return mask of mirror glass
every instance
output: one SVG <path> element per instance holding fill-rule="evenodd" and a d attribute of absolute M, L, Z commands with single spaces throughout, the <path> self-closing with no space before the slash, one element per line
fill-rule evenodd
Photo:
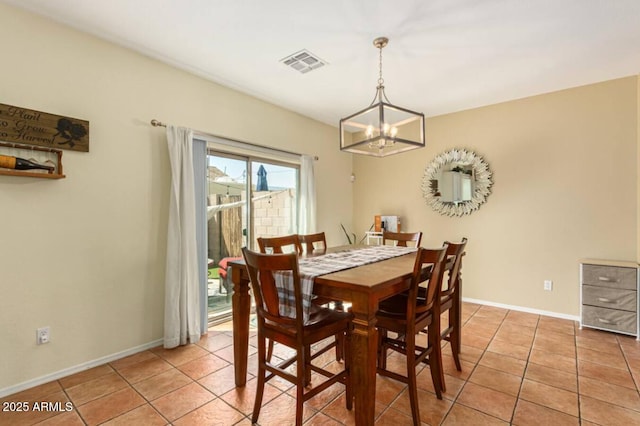
<path fill-rule="evenodd" d="M 471 151 L 459 149 L 453 149 L 437 156 L 429 163 L 425 169 L 422 182 L 422 189 L 425 200 L 435 211 L 448 216 L 462 216 L 478 209 L 486 200 L 492 184 L 492 175 L 487 164 L 482 157 Z"/>

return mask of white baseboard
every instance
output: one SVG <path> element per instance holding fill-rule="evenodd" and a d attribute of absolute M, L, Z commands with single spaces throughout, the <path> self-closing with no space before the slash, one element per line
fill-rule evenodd
<path fill-rule="evenodd" d="M 547 311 L 524 307 L 509 305 L 493 302 L 463 297 L 461 301 L 472 303 L 489 306 L 502 308 L 505 309 L 535 314 L 552 317 L 576 321 L 580 322 L 580 316 L 577 316 Z"/>
<path fill-rule="evenodd" d="M 103 357 L 74 366 L 24 382 L 5 388 L 0 389 L 0 398 L 46 383 L 101 365 L 160 345 L 164 342 L 162 338 L 145 344 Z"/>

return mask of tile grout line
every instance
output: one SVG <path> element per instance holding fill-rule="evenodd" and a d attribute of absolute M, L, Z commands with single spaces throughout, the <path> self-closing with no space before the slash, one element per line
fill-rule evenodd
<path fill-rule="evenodd" d="M 490 345 L 496 337 L 500 329 L 503 325 L 508 315 L 511 310 L 507 310 L 500 324 L 496 330 L 489 343 L 483 352 L 482 357 L 487 352 Z M 517 408 L 518 398 L 520 390 L 517 394 L 511 416 L 509 422 L 507 423 L 512 424 L 516 409 Z M 524 381 L 524 370 L 521 378 L 521 382 L 520 386 L 521 388 Z M 530 347 L 528 356 L 530 356 L 531 347 Z M 526 363 L 525 365 L 525 372 L 526 370 Z M 479 366 L 480 359 L 478 363 Z M 488 414 L 487 412 L 483 414 Z"/>
<path fill-rule="evenodd" d="M 513 410 L 511 419 L 509 423 L 512 425 L 515 419 L 515 416 L 524 384 L 526 374 L 529 368 L 530 360 L 539 326 L 540 322 L 540 315 L 538 315 L 537 318 L 533 336 L 530 347 L 525 362 L 524 371 L 523 369 L 520 385 L 518 392 L 516 396 L 516 402 Z"/>
<path fill-rule="evenodd" d="M 67 388 L 64 387 L 60 381 L 60 379 L 56 380 L 62 391 L 66 396 L 72 403 L 75 411 L 78 416 L 85 426 L 89 424 L 87 422 L 84 418 L 80 412 L 71 398 L 71 397 L 67 392 Z M 57 415 L 50 417 L 53 418 L 57 416 Z"/>
<path fill-rule="evenodd" d="M 482 351 L 481 355 L 478 359 L 478 363 L 475 363 L 468 376 L 464 384 L 458 393 L 454 398 L 450 407 L 445 416 L 441 420 L 440 424 L 444 423 L 452 410 L 461 394 L 469 382 L 469 380 L 474 372 L 478 366 L 480 361 L 484 356 L 487 351 L 490 344 L 495 337 L 500 327 L 504 321 L 504 316 L 499 325 L 494 332 L 486 346 Z M 466 321 L 461 326 L 460 345 L 462 349 L 462 330 L 467 323 L 475 316 L 482 307 L 481 304 Z M 463 406 L 478 412 L 485 415 L 498 419 L 501 421 L 503 420 L 488 413 L 483 412 L 473 407 L 470 407 L 462 403 L 459 404 Z M 506 316 L 509 311 L 505 312 L 505 318 Z"/>
<path fill-rule="evenodd" d="M 623 346 L 620 340 L 620 336 L 616 335 L 616 341 L 618 344 L 623 356 L 628 371 L 631 376 L 633 382 L 635 387 L 635 389 L 640 395 L 640 388 L 637 381 L 632 372 L 632 369 L 628 359 L 630 357 L 628 357 L 626 352 L 623 348 Z"/>
<path fill-rule="evenodd" d="M 581 425 L 583 421 L 582 414 L 582 408 L 580 388 L 579 360 L 578 349 L 578 337 L 576 331 L 576 322 L 574 322 L 574 340 L 573 338 L 574 343 L 575 359 L 576 381 L 576 386 L 578 405 L 578 418 Z M 616 342 L 617 344 L 617 337 Z"/>
<path fill-rule="evenodd" d="M 247 418 L 249 416 L 232 406 L 221 397 L 232 390 L 220 395 L 219 395 L 203 386 L 199 381 L 200 380 L 209 375 L 196 379 L 195 379 L 185 374 L 179 367 L 179 366 L 198 359 L 211 355 L 215 356 L 219 358 L 230 365 L 234 363 L 230 363 L 210 350 L 196 343 L 197 346 L 207 352 L 207 353 L 199 357 L 197 357 L 182 364 L 175 364 L 158 354 L 154 354 L 162 359 L 170 365 L 172 369 L 177 371 L 183 374 L 191 380 L 191 382 L 185 385 L 161 395 L 156 399 L 160 398 L 189 385 L 195 383 L 202 387 L 212 394 L 215 398 L 213 399 L 220 399 L 224 403 L 242 415 L 241 421 Z M 155 408 L 151 401 L 142 395 L 141 395 L 153 409 L 165 419 L 169 424 L 173 424 L 173 422 L 169 422 L 167 418 Z M 212 401 L 208 401 L 208 402 L 199 406 L 177 418 L 176 421 L 203 407 L 203 406 Z M 230 344 L 217 349 L 222 350 L 232 346 L 232 344 Z M 157 376 L 165 372 L 163 372 L 149 377 L 149 378 Z M 131 388 L 135 385 L 130 384 Z M 209 373 L 214 375 L 215 372 Z M 229 367 L 227 366 L 223 367 L 224 368 Z"/>
<path fill-rule="evenodd" d="M 146 403 L 148 405 L 169 424 L 172 424 L 154 405 L 143 395 L 135 388 L 133 384 L 128 381 L 123 375 L 121 375 L 119 370 L 114 367 L 111 363 L 107 364 L 124 380 L 127 385 L 141 397 Z M 122 413 L 115 417 L 111 419 L 107 420 L 108 421 L 112 420 L 120 416 L 128 413 L 140 407 L 138 406 L 124 413 Z M 158 375 L 158 374 L 154 375 L 149 377 L 154 377 Z M 154 355 L 158 356 L 157 354 Z"/>
<path fill-rule="evenodd" d="M 461 388 L 457 395 L 453 399 L 451 405 L 441 420 L 439 424 L 443 424 L 451 413 L 451 411 L 455 405 L 458 398 L 464 389 L 464 388 L 468 382 L 468 378 L 470 378 L 477 365 L 476 364 L 470 373 L 464 384 Z M 473 312 L 460 326 L 460 332 L 461 336 L 459 337 L 460 341 L 460 347 L 462 353 L 462 331 L 464 327 L 477 313 L 481 306 L 479 305 Z M 484 354 L 485 348 L 481 357 L 480 356 L 480 360 Z M 449 345 L 451 348 L 451 344 L 449 341 Z M 450 310 L 448 314 L 449 316 Z M 460 354 L 457 355 L 460 356 Z"/>
<path fill-rule="evenodd" d="M 560 387 L 533 379 L 528 380 L 561 390 L 567 391 L 576 394 L 578 405 L 578 416 L 576 416 L 546 405 L 524 399 L 523 400 L 535 405 L 548 409 L 561 414 L 568 415 L 577 419 L 580 424 L 582 421 L 580 407 L 579 378 L 578 369 L 577 346 L 576 339 L 577 341 L 577 336 L 575 333 L 575 321 L 573 324 L 574 355 L 573 360 L 575 361 L 576 375 L 576 392 L 572 392 Z M 535 363 L 528 360 L 526 368 L 528 371 L 530 363 L 537 365 L 556 371 L 562 372 L 563 371 L 553 367 Z M 551 351 L 552 354 L 563 357 L 570 358 L 560 354 Z M 536 326 L 536 336 L 538 333 L 538 326 Z M 555 332 L 554 330 L 550 330 L 551 332 Z M 531 349 L 533 351 L 533 345 Z M 545 352 L 549 352 L 547 349 Z M 523 380 L 524 382 L 524 375 Z"/>

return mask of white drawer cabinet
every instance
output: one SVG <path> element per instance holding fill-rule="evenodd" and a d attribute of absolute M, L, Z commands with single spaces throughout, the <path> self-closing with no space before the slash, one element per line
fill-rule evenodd
<path fill-rule="evenodd" d="M 638 264 L 633 262 L 582 259 L 580 269 L 581 291 L 581 326 L 611 331 L 638 337 L 640 328 L 639 319 L 639 300 L 638 296 L 639 284 Z"/>

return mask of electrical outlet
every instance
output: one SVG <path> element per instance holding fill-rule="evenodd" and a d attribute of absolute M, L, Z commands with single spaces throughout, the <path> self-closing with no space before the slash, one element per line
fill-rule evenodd
<path fill-rule="evenodd" d="M 51 327 L 47 326 L 46 327 L 38 328 L 37 331 L 37 342 L 36 340 L 37 345 L 46 344 L 44 343 L 49 343 L 50 339 L 50 328 Z"/>
<path fill-rule="evenodd" d="M 552 291 L 553 287 L 553 282 L 550 280 L 545 280 L 544 283 L 544 290 L 547 291 Z"/>

